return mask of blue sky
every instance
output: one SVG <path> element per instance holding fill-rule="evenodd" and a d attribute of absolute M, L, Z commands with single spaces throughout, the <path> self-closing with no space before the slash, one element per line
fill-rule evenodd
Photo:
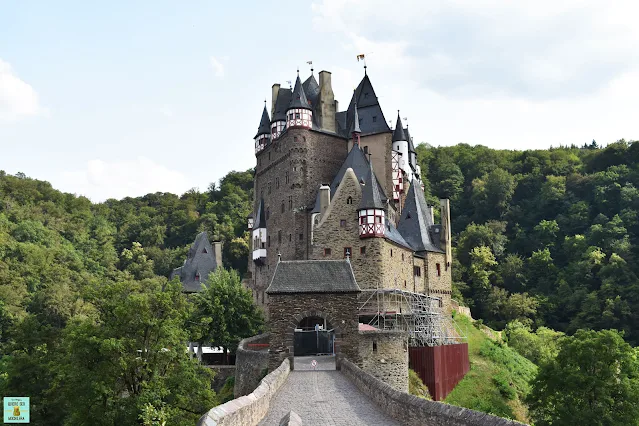
<path fill-rule="evenodd" d="M 57 189 L 89 196 L 94 201 L 161 191 L 181 193 L 195 186 L 202 190 L 231 170 L 244 170 L 254 165 L 253 140 L 265 98 L 270 102 L 270 85 L 295 79 L 297 66 L 303 79 L 310 73 L 307 61 L 313 61 L 316 75 L 320 70 L 331 70 L 336 97 L 344 108 L 364 72 L 355 55 L 365 53 L 369 72 L 387 120 L 394 120 L 398 108 L 407 119 L 416 142 L 447 146 L 460 142 L 512 149 L 541 148 L 562 144 L 639 139 L 639 54 L 639 28 L 633 22 L 639 11 L 636 2 L 560 1 L 517 2 L 493 0 L 463 0 L 433 1 L 323 0 L 288 2 L 146 1 L 127 2 L 21 1 L 0 0 L 0 169 L 50 181 Z"/>

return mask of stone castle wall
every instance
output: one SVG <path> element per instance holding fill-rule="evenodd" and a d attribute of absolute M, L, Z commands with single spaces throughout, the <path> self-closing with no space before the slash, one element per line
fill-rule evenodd
<path fill-rule="evenodd" d="M 359 331 L 359 352 L 361 361 L 359 366 L 364 371 L 368 373 L 397 390 L 401 392 L 408 392 L 408 372 L 409 362 L 407 346 L 408 344 L 407 333 L 402 331 Z"/>
<path fill-rule="evenodd" d="M 382 269 L 381 280 L 383 284 L 383 288 L 394 288 L 409 291 L 420 291 L 420 288 L 414 286 L 413 273 L 413 251 L 383 239 L 380 257 Z"/>
<path fill-rule="evenodd" d="M 450 313 L 451 309 L 452 280 L 451 267 L 446 268 L 445 257 L 444 253 L 429 253 L 426 254 L 425 265 L 426 269 L 425 273 L 426 283 L 426 289 L 425 293 L 432 296 L 437 297 L 442 299 L 442 304 L 445 312 Z M 441 276 L 438 276 L 437 269 L 437 264 L 439 264 L 440 272 Z"/>
<path fill-rule="evenodd" d="M 361 391 L 375 402 L 383 411 L 403 424 L 410 426 L 521 426 L 521 423 L 472 410 L 433 401 L 429 401 L 407 393 L 401 392 L 361 369 L 350 360 L 343 360 L 341 370 Z"/>
<path fill-rule="evenodd" d="M 249 268 L 253 281 L 249 286 L 253 289 L 254 300 L 258 306 L 266 307 L 269 296 L 265 294 L 280 252 L 283 260 L 298 260 L 307 259 L 310 251 L 310 216 L 305 207 L 314 205 L 319 186 L 323 183 L 330 182 L 337 173 L 347 154 L 345 140 L 325 133 L 303 129 L 291 128 L 278 139 L 259 153 L 257 157 L 258 163 L 255 170 L 253 211 L 256 212 L 261 198 L 264 198 L 264 207 L 270 212 L 267 221 L 267 234 L 270 238 L 270 245 L 266 246 L 267 256 L 265 264 L 260 266 L 254 265 L 251 256 Z"/>
<path fill-rule="evenodd" d="M 344 258 L 344 250 L 347 246 L 351 252 L 351 263 L 355 277 L 361 289 L 374 288 L 379 281 L 382 273 L 381 265 L 377 260 L 381 254 L 382 240 L 378 238 L 359 239 L 358 215 L 357 210 L 361 200 L 361 187 L 354 173 L 347 172 L 344 179 L 337 189 L 328 209 L 320 220 L 319 224 L 314 226 L 311 259 L 339 260 Z M 326 249 L 330 249 L 331 253 L 327 254 Z"/>
<path fill-rule="evenodd" d="M 339 369 L 340 360 L 344 357 L 355 360 L 359 360 L 358 345 L 358 304 L 357 299 L 358 293 L 334 293 L 330 294 L 316 293 L 304 293 L 303 295 L 293 294 L 271 294 L 269 308 L 270 342 L 269 369 L 275 369 L 286 357 L 291 362 L 291 366 L 294 370 L 294 330 L 303 318 L 314 316 L 326 319 L 329 325 L 335 329 L 335 351 L 337 355 L 337 364 Z"/>
<path fill-rule="evenodd" d="M 268 350 L 254 350 L 250 348 L 249 344 L 253 343 L 266 344 L 269 340 L 268 333 L 251 337 L 240 341 L 236 354 L 234 394 L 235 398 L 250 394 L 258 385 L 264 374 L 263 373 L 268 367 Z"/>

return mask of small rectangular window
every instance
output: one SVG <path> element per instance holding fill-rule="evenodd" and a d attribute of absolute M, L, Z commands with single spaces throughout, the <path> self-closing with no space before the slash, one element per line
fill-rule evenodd
<path fill-rule="evenodd" d="M 303 233 L 300 233 L 299 236 L 299 240 L 302 241 L 303 239 Z"/>
<path fill-rule="evenodd" d="M 436 264 L 437 276 L 441 276 L 441 268 L 439 263 Z"/>
<path fill-rule="evenodd" d="M 329 248 L 325 248 L 324 251 L 324 256 L 330 256 L 331 254 L 331 249 Z"/>
<path fill-rule="evenodd" d="M 353 256 L 352 255 L 352 248 L 350 247 L 344 247 L 344 258 Z"/>
<path fill-rule="evenodd" d="M 364 154 L 368 154 L 368 146 L 364 146 L 363 148 L 364 152 Z"/>
<path fill-rule="evenodd" d="M 300 119 L 300 113 L 295 113 L 295 117 L 296 119 Z"/>
<path fill-rule="evenodd" d="M 345 226 L 346 228 L 346 220 L 342 219 L 340 221 L 340 227 L 344 228 Z"/>
<path fill-rule="evenodd" d="M 292 240 L 292 234 L 289 234 L 289 242 L 293 241 Z"/>
<path fill-rule="evenodd" d="M 375 341 L 373 341 L 373 352 L 377 352 L 377 342 Z"/>
<path fill-rule="evenodd" d="M 421 275 L 421 268 L 419 266 L 415 266 L 414 269 L 414 276 L 416 276 L 420 277 Z"/>
<path fill-rule="evenodd" d="M 364 255 L 366 252 L 366 248 L 367 247 L 363 246 L 361 247 L 360 248 L 360 254 Z"/>

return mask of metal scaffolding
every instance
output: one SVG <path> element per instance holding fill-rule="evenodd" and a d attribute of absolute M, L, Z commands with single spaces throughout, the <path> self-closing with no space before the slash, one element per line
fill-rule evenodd
<path fill-rule="evenodd" d="M 396 289 L 373 289 L 371 290 L 362 290 L 359 311 L 360 318 L 371 318 L 367 323 L 381 330 L 401 330 L 409 333 L 409 345 L 414 347 L 447 345 L 466 342 L 467 339 L 450 314 L 446 313 L 441 306 L 441 299 L 439 298 L 418 293 Z"/>

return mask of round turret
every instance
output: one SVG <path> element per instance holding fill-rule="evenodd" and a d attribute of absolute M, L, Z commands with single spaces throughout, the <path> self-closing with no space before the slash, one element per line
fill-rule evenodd
<path fill-rule="evenodd" d="M 312 110 L 305 93 L 300 79 L 298 74 L 292 96 L 286 115 L 286 127 L 289 128 L 295 127 L 306 128 L 312 128 Z"/>

